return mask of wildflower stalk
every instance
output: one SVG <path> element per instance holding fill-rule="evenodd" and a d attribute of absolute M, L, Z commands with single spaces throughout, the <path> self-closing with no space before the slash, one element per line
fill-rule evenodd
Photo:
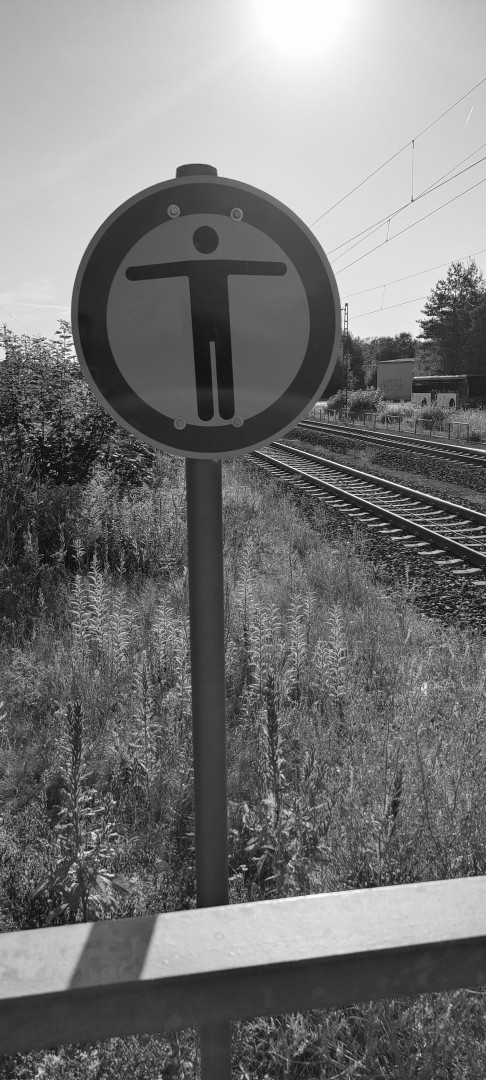
<path fill-rule="evenodd" d="M 64 786 L 63 798 L 64 804 L 59 814 L 60 822 L 56 827 L 58 835 L 58 854 L 53 871 L 37 888 L 34 895 L 46 893 L 59 901 L 47 921 L 51 923 L 59 916 L 68 916 L 71 922 L 78 921 L 79 912 L 83 922 L 97 917 L 116 904 L 115 892 L 125 893 L 129 891 L 123 879 L 109 872 L 103 864 L 112 859 L 115 854 L 114 842 L 119 838 L 108 815 L 113 805 L 112 797 L 108 808 L 94 805 L 98 792 L 85 789 L 87 771 L 83 761 L 83 720 L 81 703 L 76 701 L 67 705 L 67 740 L 61 740 L 69 764 L 61 769 Z"/>

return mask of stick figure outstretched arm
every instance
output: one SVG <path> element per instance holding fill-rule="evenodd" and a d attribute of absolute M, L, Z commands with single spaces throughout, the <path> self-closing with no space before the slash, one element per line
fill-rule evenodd
<path fill-rule="evenodd" d="M 287 271 L 287 266 L 283 263 L 274 261 L 220 260 L 210 260 L 206 264 L 211 273 L 211 267 L 218 269 L 218 275 L 226 279 L 229 275 L 246 276 L 284 276 Z M 159 278 L 170 278 L 178 276 L 186 276 L 190 278 L 200 269 L 202 261 L 185 260 L 176 262 L 132 266 L 126 269 L 126 277 L 130 280 L 147 280 Z"/>
<path fill-rule="evenodd" d="M 287 272 L 287 267 L 285 263 L 274 261 L 266 261 L 220 260 L 220 263 L 225 267 L 227 275 L 232 275 L 245 276 L 249 275 L 254 276 L 284 276 Z"/>
<path fill-rule="evenodd" d="M 171 278 L 179 276 L 189 276 L 190 269 L 193 265 L 193 261 L 186 261 L 182 262 L 176 262 L 156 264 L 149 264 L 129 267 L 126 271 L 126 276 L 128 280 L 147 280 L 159 278 Z"/>

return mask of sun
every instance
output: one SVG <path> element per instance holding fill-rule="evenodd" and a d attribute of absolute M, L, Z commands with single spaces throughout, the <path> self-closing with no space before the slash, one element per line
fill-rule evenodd
<path fill-rule="evenodd" d="M 289 55 L 309 55 L 327 50 L 335 42 L 347 21 L 349 5 L 349 0 L 254 0 L 257 21 L 263 36 L 278 50 Z"/>

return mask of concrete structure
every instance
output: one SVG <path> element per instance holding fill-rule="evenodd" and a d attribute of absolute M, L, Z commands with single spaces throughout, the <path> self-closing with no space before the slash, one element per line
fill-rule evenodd
<path fill-rule="evenodd" d="M 480 876 L 242 903 L 143 916 L 0 933 L 0 1055 L 168 1030 L 226 1024 L 255 1016 L 347 1007 L 358 1002 L 486 986 L 486 876 Z M 231 1069 L 214 1067 L 210 1080 L 229 1080 Z"/>
<path fill-rule="evenodd" d="M 412 381 L 414 374 L 415 358 L 402 358 L 389 361 L 377 361 L 377 388 L 382 390 L 384 399 L 390 401 L 411 401 Z"/>

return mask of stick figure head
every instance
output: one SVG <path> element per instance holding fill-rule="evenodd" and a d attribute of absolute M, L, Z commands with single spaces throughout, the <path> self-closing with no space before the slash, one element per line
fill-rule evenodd
<path fill-rule="evenodd" d="M 193 233 L 193 242 L 195 249 L 201 253 L 207 254 L 215 251 L 219 243 L 219 238 L 217 233 L 211 226 L 201 226 Z"/>

